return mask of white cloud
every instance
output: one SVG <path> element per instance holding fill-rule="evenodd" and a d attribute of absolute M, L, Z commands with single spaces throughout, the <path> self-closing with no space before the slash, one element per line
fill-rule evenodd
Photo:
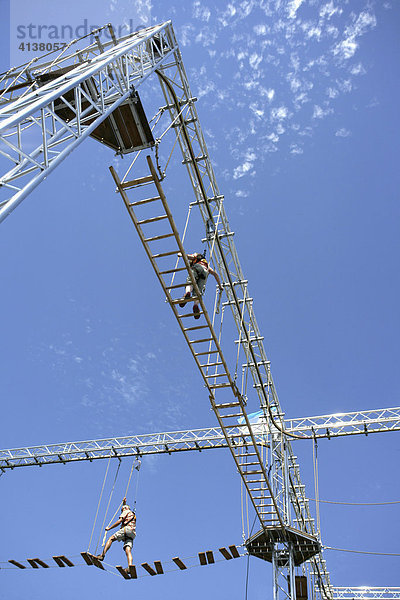
<path fill-rule="evenodd" d="M 280 121 L 286 119 L 288 116 L 288 110 L 286 107 L 282 105 L 282 106 L 275 108 L 274 107 L 271 111 L 271 119 Z"/>
<path fill-rule="evenodd" d="M 318 105 L 314 105 L 314 108 L 312 118 L 315 119 L 321 119 L 327 115 L 333 112 L 333 108 L 328 108 L 324 109 Z"/>
<path fill-rule="evenodd" d="M 303 150 L 301 147 L 294 143 L 293 142 L 290 146 L 290 153 L 293 154 L 303 154 Z"/>
<path fill-rule="evenodd" d="M 291 0 L 288 5 L 287 7 L 288 13 L 288 17 L 293 20 L 296 16 L 297 11 L 303 2 L 305 0 Z"/>
<path fill-rule="evenodd" d="M 254 69 L 257 69 L 259 65 L 262 60 L 262 55 L 256 54 L 258 53 L 254 53 L 250 56 L 249 61 L 250 66 Z"/>
<path fill-rule="evenodd" d="M 194 17 L 203 21 L 208 22 L 210 18 L 211 14 L 211 12 L 209 8 L 205 6 L 201 5 L 200 1 L 195 1 L 193 5 L 193 15 Z"/>
<path fill-rule="evenodd" d="M 344 128 L 342 128 L 337 131 L 336 130 L 335 136 L 340 137 L 347 137 L 351 135 L 351 132 L 348 130 Z"/>
<path fill-rule="evenodd" d="M 253 28 L 256 35 L 266 35 L 267 31 L 267 28 L 265 24 L 258 24 Z"/>

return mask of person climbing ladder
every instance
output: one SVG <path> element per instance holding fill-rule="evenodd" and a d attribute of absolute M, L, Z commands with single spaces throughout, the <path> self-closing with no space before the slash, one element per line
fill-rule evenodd
<path fill-rule="evenodd" d="M 201 296 L 204 294 L 208 275 L 209 274 L 213 275 L 216 280 L 220 290 L 223 289 L 217 272 L 211 268 L 206 259 L 204 253 L 194 253 L 187 255 L 193 277 L 194 277 Z M 187 283 L 184 296 L 179 304 L 182 309 L 188 300 L 190 299 L 193 291 L 192 281 L 189 274 L 186 283 Z M 199 309 L 198 299 L 193 299 L 193 312 L 195 320 L 200 318 L 200 307 Z M 179 251 L 178 256 L 182 258 L 182 254 Z"/>
<path fill-rule="evenodd" d="M 124 497 L 122 503 L 120 518 L 113 524 L 105 527 L 105 531 L 108 531 L 120 525 L 120 528 L 118 532 L 110 536 L 107 541 L 101 554 L 96 557 L 98 560 L 103 561 L 106 554 L 114 541 L 123 542 L 123 547 L 127 556 L 128 566 L 127 572 L 129 572 L 129 567 L 133 565 L 132 552 L 131 552 L 134 540 L 136 536 L 136 515 L 130 508 L 126 501 L 126 497 Z"/>

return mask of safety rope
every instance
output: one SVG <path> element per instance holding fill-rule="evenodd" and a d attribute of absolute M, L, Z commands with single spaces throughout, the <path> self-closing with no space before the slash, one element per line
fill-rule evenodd
<path fill-rule="evenodd" d="M 96 524 L 99 510 L 106 481 L 112 455 L 112 451 L 111 449 L 109 459 L 107 465 L 105 474 L 99 499 L 96 512 L 92 529 L 88 546 L 87 551 L 89 551 L 91 545 L 92 539 Z"/>
<path fill-rule="evenodd" d="M 318 449 L 317 440 L 318 439 L 314 438 L 313 449 L 313 462 L 314 478 L 316 510 L 317 524 L 317 532 L 320 541 L 321 539 L 320 516 L 319 497 L 319 491 L 318 468 Z"/>
<path fill-rule="evenodd" d="M 377 502 L 365 503 L 347 502 L 337 501 L 323 500 L 319 499 L 319 503 L 324 503 L 338 505 L 359 506 L 376 506 L 391 505 L 400 504 L 400 501 Z M 313 498 L 309 498 L 310 501 L 317 501 Z"/>
<path fill-rule="evenodd" d="M 192 206 L 189 203 L 189 209 L 188 209 L 186 221 L 183 234 L 181 239 L 182 243 L 183 246 L 185 244 L 184 243 L 188 226 L 191 213 Z M 175 277 L 176 271 L 180 258 L 181 257 L 177 257 L 174 268 L 174 271 L 171 278 L 170 285 L 171 286 L 173 285 Z"/>
<path fill-rule="evenodd" d="M 236 382 L 238 371 L 238 367 L 240 351 L 242 338 L 242 325 L 240 328 L 239 334 L 238 347 L 237 354 L 235 372 L 233 380 Z M 244 311 L 246 306 L 247 288 L 247 284 L 245 287 L 245 292 L 243 296 L 243 305 L 240 317 L 240 323 L 243 324 Z M 248 362 L 249 358 L 248 355 L 248 351 L 245 352 L 246 359 Z"/>
<path fill-rule="evenodd" d="M 111 501 L 114 491 L 119 472 L 121 464 L 121 459 L 119 458 L 119 462 L 116 471 L 112 488 L 110 493 L 108 502 L 104 516 L 104 517 L 100 530 L 96 546 L 95 553 L 96 554 L 97 554 L 99 543 L 100 545 L 101 532 L 103 531 L 107 515 L 110 505 Z"/>
<path fill-rule="evenodd" d="M 387 556 L 400 556 L 400 554 L 398 553 L 386 553 L 380 552 L 364 551 L 354 550 L 339 548 L 331 547 L 327 546 L 323 546 L 323 549 L 330 550 L 340 551 L 345 552 L 353 553 L 370 555 Z"/>
<path fill-rule="evenodd" d="M 134 508 L 135 510 L 139 478 L 140 471 L 141 461 L 135 458 L 132 460 L 132 465 L 126 488 L 124 495 L 124 498 L 126 498 L 129 488 L 134 468 L 137 468 L 138 472 L 134 501 Z M 122 500 L 118 506 L 110 520 L 107 526 L 108 528 L 116 516 L 122 505 Z M 106 545 L 105 544 L 106 538 L 107 533 L 105 532 L 103 536 L 102 546 Z M 100 531 L 100 535 L 103 530 L 105 521 L 105 517 Z M 107 508 L 106 515 L 108 511 L 108 506 Z M 110 500 L 108 505 L 109 507 Z M 115 480 L 114 483 L 115 486 Z M 97 552 L 97 546 L 96 549 Z M 110 499 L 111 501 L 111 496 Z"/>

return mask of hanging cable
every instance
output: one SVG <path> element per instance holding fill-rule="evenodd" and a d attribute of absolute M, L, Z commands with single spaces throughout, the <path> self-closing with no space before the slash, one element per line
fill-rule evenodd
<path fill-rule="evenodd" d="M 192 207 L 189 203 L 189 209 L 188 209 L 186 221 L 182 238 L 181 237 L 182 242 L 182 246 L 184 243 L 188 226 L 190 218 Z M 173 271 L 172 278 L 171 276 L 170 286 L 172 286 L 174 282 L 176 272 L 180 257 L 177 257 Z"/>
<path fill-rule="evenodd" d="M 105 485 L 106 480 L 109 468 L 112 455 L 112 450 L 111 448 L 109 459 L 107 465 L 105 474 L 99 499 L 96 512 L 92 529 L 88 546 L 87 551 L 89 551 L 92 540 L 92 539 L 96 524 L 99 510 Z"/>
<path fill-rule="evenodd" d="M 321 539 L 320 519 L 319 500 L 319 492 L 318 469 L 318 451 L 317 440 L 318 439 L 314 438 L 313 449 L 313 460 L 314 476 L 314 480 L 316 503 L 317 528 L 318 535 L 320 541 Z"/>
<path fill-rule="evenodd" d="M 339 548 L 331 547 L 327 546 L 323 546 L 323 549 L 330 550 L 345 552 L 361 554 L 369 555 L 386 556 L 395 556 L 399 557 L 400 553 L 385 553 L 381 552 L 363 551 L 354 550 Z"/>
<path fill-rule="evenodd" d="M 121 464 L 121 460 L 122 459 L 118 458 L 118 465 L 116 471 L 112 488 L 110 493 L 108 502 L 101 527 L 96 545 L 95 554 L 97 554 L 99 543 L 100 545 L 100 540 L 102 532 L 104 529 L 105 523 L 112 498 L 114 491 L 119 472 Z M 103 544 L 101 545 L 104 545 L 104 541 Z"/>
<path fill-rule="evenodd" d="M 127 496 L 134 468 L 138 469 L 138 476 L 137 480 L 136 487 L 134 502 L 134 509 L 136 505 L 136 499 L 138 486 L 140 469 L 141 463 L 140 459 L 134 458 L 132 462 L 132 466 L 125 491 L 124 498 Z M 122 505 L 122 500 L 117 507 L 107 526 L 108 528 L 116 516 L 119 510 Z M 102 544 L 104 546 L 106 539 L 106 533 L 104 533 Z M 105 520 L 104 518 L 103 527 Z"/>
<path fill-rule="evenodd" d="M 321 503 L 324 503 L 338 505 L 359 506 L 376 506 L 391 505 L 400 504 L 400 501 L 377 502 L 365 503 L 346 502 L 336 501 L 322 500 L 321 499 L 317 500 Z M 317 501 L 313 498 L 309 498 L 310 501 Z"/>

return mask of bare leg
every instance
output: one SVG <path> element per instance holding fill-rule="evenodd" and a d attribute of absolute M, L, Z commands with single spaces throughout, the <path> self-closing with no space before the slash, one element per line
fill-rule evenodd
<path fill-rule="evenodd" d="M 129 566 L 133 565 L 133 560 L 130 546 L 125 546 L 125 548 L 124 549 L 127 557 L 128 565 Z"/>
<path fill-rule="evenodd" d="M 112 535 L 107 541 L 104 548 L 102 552 L 97 558 L 99 558 L 99 560 L 103 560 L 105 556 L 106 552 L 107 553 L 111 546 L 114 541 L 114 536 Z"/>

